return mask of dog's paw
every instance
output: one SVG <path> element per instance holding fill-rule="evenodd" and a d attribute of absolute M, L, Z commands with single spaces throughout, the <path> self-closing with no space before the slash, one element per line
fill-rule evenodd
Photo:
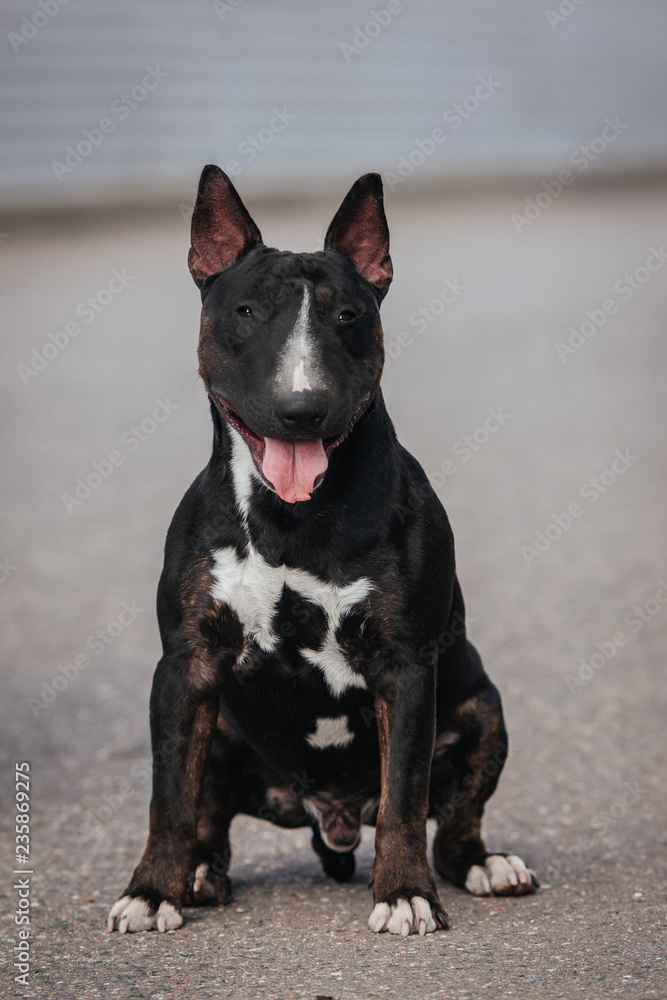
<path fill-rule="evenodd" d="M 182 924 L 184 919 L 172 904 L 163 899 L 156 911 L 148 901 L 141 897 L 124 896 L 115 903 L 111 909 L 107 921 L 107 929 L 110 933 L 117 929 L 120 933 L 146 931 L 156 929 L 161 932 L 178 929 Z"/>
<path fill-rule="evenodd" d="M 446 915 L 441 911 L 436 912 L 432 910 L 431 904 L 424 898 L 420 896 L 414 896 L 409 900 L 400 897 L 395 903 L 380 902 L 376 904 L 369 918 L 369 928 L 376 933 L 387 932 L 403 936 L 414 934 L 424 935 L 435 931 L 440 928 L 447 929 Z"/>
<path fill-rule="evenodd" d="M 534 892 L 539 886 L 539 881 L 533 871 L 527 867 L 521 858 L 516 855 L 487 855 L 484 866 L 476 865 L 471 866 L 465 882 L 465 889 L 475 895 L 481 896 L 498 895 L 521 895 Z"/>
<path fill-rule="evenodd" d="M 198 865 L 186 905 L 206 905 L 227 904 L 231 902 L 233 898 L 231 880 L 225 875 L 218 875 L 205 861 Z"/>

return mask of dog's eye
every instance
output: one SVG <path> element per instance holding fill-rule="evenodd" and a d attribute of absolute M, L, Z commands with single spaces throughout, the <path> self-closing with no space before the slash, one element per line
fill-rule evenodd
<path fill-rule="evenodd" d="M 244 318 L 251 318 L 253 315 L 252 309 L 246 305 L 242 305 L 237 307 L 236 311 L 238 315 Z"/>
<path fill-rule="evenodd" d="M 338 318 L 338 322 L 343 324 L 352 322 L 356 318 L 356 314 L 350 309 L 341 311 Z"/>

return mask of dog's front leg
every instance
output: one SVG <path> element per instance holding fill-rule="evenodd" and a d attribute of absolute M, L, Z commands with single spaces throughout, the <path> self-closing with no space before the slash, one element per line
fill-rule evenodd
<path fill-rule="evenodd" d="M 435 680 L 430 667 L 425 667 L 417 677 L 409 670 L 398 673 L 374 696 L 381 758 L 381 795 L 376 827 L 376 854 L 370 880 L 373 887 L 375 905 L 369 920 L 369 928 L 376 932 L 385 931 L 406 936 L 412 933 L 424 934 L 448 926 L 445 912 L 439 899 L 434 877 L 427 860 L 427 821 L 429 779 L 435 732 Z"/>
<path fill-rule="evenodd" d="M 182 926 L 181 910 L 187 888 L 196 867 L 196 842 L 197 808 L 219 710 L 218 685 L 212 682 L 212 668 L 198 660 L 165 657 L 158 665 L 153 679 L 150 713 L 153 760 L 153 787 L 149 820 L 149 835 L 144 854 L 122 896 L 111 909 L 107 926 L 110 931 L 170 930 Z"/>

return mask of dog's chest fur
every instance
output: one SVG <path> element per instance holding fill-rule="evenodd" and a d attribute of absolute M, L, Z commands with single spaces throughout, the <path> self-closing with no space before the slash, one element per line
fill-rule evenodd
<path fill-rule="evenodd" d="M 372 590 L 371 580 L 362 577 L 343 586 L 322 580 L 303 569 L 269 565 L 250 543 L 246 553 L 241 557 L 232 546 L 213 551 L 211 595 L 216 602 L 221 602 L 235 613 L 243 626 L 246 648 L 237 665 L 242 668 L 250 647 L 255 643 L 264 654 L 278 653 L 286 635 L 293 638 L 302 659 L 321 673 L 331 695 L 337 699 L 351 687 L 366 688 L 365 679 L 352 669 L 337 639 L 337 631 L 344 618 L 353 610 L 359 608 Z M 320 631 L 320 640 L 314 648 L 310 644 L 299 645 L 298 620 L 288 615 L 281 619 L 280 610 L 286 591 L 290 591 L 304 602 L 322 611 L 325 625 Z"/>
<path fill-rule="evenodd" d="M 367 689 L 363 676 L 352 668 L 337 638 L 339 626 L 351 612 L 361 610 L 374 588 L 370 579 L 364 576 L 341 583 L 324 579 L 302 568 L 270 564 L 252 543 L 247 525 L 256 474 L 245 445 L 235 431 L 230 431 L 232 447 L 231 467 L 234 495 L 246 539 L 245 551 L 241 553 L 232 545 L 212 550 L 210 594 L 214 601 L 231 609 L 242 624 L 245 647 L 236 664 L 239 676 L 257 665 L 257 656 L 253 665 L 253 651 L 258 653 L 261 664 L 266 666 L 273 657 L 284 658 L 287 645 L 296 655 L 301 669 L 312 668 L 324 681 L 327 699 L 337 701 L 351 689 Z"/>

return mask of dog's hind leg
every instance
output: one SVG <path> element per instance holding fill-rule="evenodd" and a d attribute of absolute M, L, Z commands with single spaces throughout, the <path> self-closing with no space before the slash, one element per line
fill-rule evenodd
<path fill-rule="evenodd" d="M 520 895 L 532 892 L 539 884 L 535 875 L 518 856 L 511 854 L 488 854 L 481 832 L 482 817 L 486 802 L 494 792 L 508 752 L 508 741 L 499 693 L 492 683 L 483 675 L 484 679 L 473 695 L 460 705 L 436 737 L 431 774 L 429 801 L 429 815 L 438 819 L 438 825 L 434 845 L 434 864 L 440 874 L 476 895 Z M 480 662 L 476 650 L 468 643 L 468 655 Z"/>

